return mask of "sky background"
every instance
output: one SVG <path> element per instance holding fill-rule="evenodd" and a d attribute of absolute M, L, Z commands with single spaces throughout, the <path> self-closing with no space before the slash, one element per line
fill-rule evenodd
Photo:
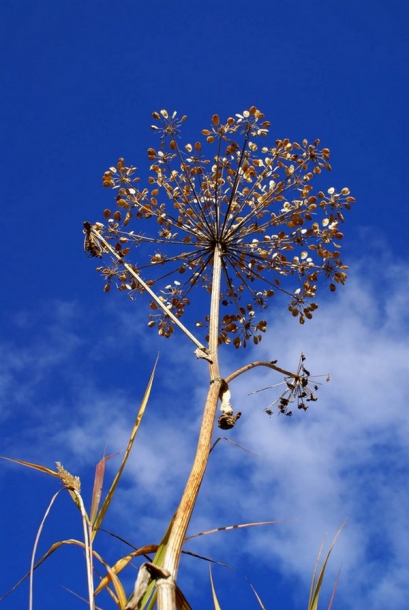
<path fill-rule="evenodd" d="M 82 222 L 102 220 L 102 209 L 113 205 L 113 193 L 102 189 L 101 176 L 121 156 L 144 172 L 147 168 L 146 147 L 158 145 L 150 126 L 152 111 L 164 108 L 189 115 L 184 127 L 185 141 L 197 139 L 216 111 L 223 119 L 255 104 L 271 122 L 270 138 L 319 139 L 331 149 L 332 174 L 324 173 L 315 182 L 322 189 L 348 186 L 358 202 L 346 216 L 343 259 L 350 269 L 347 285 L 333 294 L 322 293 L 314 319 L 301 328 L 279 301 L 268 310 L 269 331 L 259 346 L 243 351 L 222 349 L 221 364 L 226 373 L 254 359 L 277 359 L 281 367 L 295 369 L 302 350 L 307 356 L 307 369 L 332 377 L 320 390 L 317 404 L 292 418 L 269 416 L 262 410 L 277 396 L 275 389 L 250 393 L 281 381 L 280 377 L 259 369 L 234 383 L 233 403 L 244 415 L 227 436 L 252 453 L 222 441 L 213 452 L 189 532 L 260 520 L 286 520 L 279 524 L 200 537 L 188 543 L 186 549 L 228 564 L 235 570 L 214 566 L 213 575 L 222 610 L 259 608 L 248 582 L 253 584 L 267 609 L 301 610 L 307 606 L 310 578 L 322 540 L 326 549 L 343 521 L 348 520 L 331 557 L 321 608 L 326 608 L 337 573 L 342 570 L 333 610 L 383 609 L 404 610 L 409 594 L 409 528 L 407 380 L 408 374 L 407 158 L 409 94 L 407 77 L 409 9 L 405 1 L 213 1 L 123 0 L 119 2 L 62 0 L 0 4 L 1 162 L 3 213 L 0 343 L 0 454 L 53 466 L 56 460 L 81 478 L 86 502 L 90 500 L 95 465 L 104 454 L 123 450 L 158 351 L 160 358 L 149 406 L 130 461 L 104 526 L 138 546 L 159 542 L 181 494 L 189 470 L 208 381 L 206 364 L 194 358 L 191 344 L 178 332 L 167 342 L 146 327 L 147 299 L 131 303 L 124 294 L 104 292 L 93 261 L 84 257 Z M 35 534 L 51 497 L 60 487 L 56 480 L 4 461 L 1 465 L 0 596 L 28 570 Z M 84 559 L 77 548 L 60 549 L 37 571 L 34 584 L 35 606 L 47 610 L 86 607 L 63 587 L 86 595 Z M 68 495 L 60 494 L 45 526 L 38 555 L 59 539 L 82 537 L 79 515 Z M 187 556 L 182 560 L 179 583 L 195 610 L 212 608 L 207 563 Z M 129 549 L 102 533 L 96 548 L 112 563 Z M 28 596 L 27 582 L 1 603 L 4 610 L 26 608 Z M 112 478 L 121 458 L 111 460 L 107 475 Z M 129 571 L 125 581 L 129 593 L 137 572 Z M 106 610 L 114 605 L 102 596 L 99 604 Z"/>

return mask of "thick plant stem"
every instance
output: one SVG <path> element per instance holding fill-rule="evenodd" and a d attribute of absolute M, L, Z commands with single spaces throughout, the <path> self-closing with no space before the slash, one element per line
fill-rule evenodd
<path fill-rule="evenodd" d="M 222 381 L 219 370 L 218 357 L 219 298 L 220 294 L 221 268 L 221 251 L 217 246 L 214 253 L 212 290 L 209 327 L 209 350 L 211 361 L 209 366 L 210 378 L 210 386 L 205 405 L 196 453 L 191 471 L 183 494 L 175 515 L 172 527 L 167 544 L 166 551 L 162 567 L 169 572 L 171 581 L 175 584 L 183 542 L 192 514 L 207 465 L 210 451 L 214 424 Z M 159 610 L 175 610 L 174 586 L 165 586 L 165 581 L 157 581 L 157 605 Z"/>

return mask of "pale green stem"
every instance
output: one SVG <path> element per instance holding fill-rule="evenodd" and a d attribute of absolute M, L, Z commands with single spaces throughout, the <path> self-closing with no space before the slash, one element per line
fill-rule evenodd
<path fill-rule="evenodd" d="M 220 377 L 218 358 L 219 307 L 221 274 L 221 263 L 222 257 L 220 248 L 216 245 L 213 262 L 213 273 L 209 329 L 209 349 L 211 361 L 209 366 L 210 376 L 210 386 L 206 400 L 198 443 L 193 465 L 183 494 L 175 515 L 168 541 L 162 567 L 170 572 L 170 579 L 157 581 L 157 602 L 159 610 L 175 610 L 174 585 L 176 580 L 183 543 L 198 495 L 209 457 L 214 424 L 222 381 Z"/>

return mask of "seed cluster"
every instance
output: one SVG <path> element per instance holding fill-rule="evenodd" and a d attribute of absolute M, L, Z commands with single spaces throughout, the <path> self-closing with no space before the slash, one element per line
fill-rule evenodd
<path fill-rule="evenodd" d="M 277 291 L 289 296 L 289 312 L 302 323 L 311 318 L 316 307 L 315 298 L 321 276 L 331 291 L 346 280 L 346 267 L 340 259 L 341 224 L 354 199 L 347 188 L 313 192 L 312 180 L 324 170 L 330 170 L 329 148 L 319 148 L 319 142 L 276 140 L 272 146 L 257 144 L 267 137 L 270 125 L 258 108 L 251 108 L 222 122 L 217 114 L 212 116 L 210 127 L 202 131 L 203 140 L 181 146 L 179 142 L 181 127 L 186 118 L 164 110 L 152 113 L 155 123 L 152 127 L 160 137 L 159 147 L 147 149 L 151 173 L 145 187 L 140 186 L 135 167 L 126 165 L 122 158 L 103 175 L 103 186 L 116 190 L 116 209 L 103 211 L 107 223 L 92 225 L 113 247 L 121 259 L 126 260 L 149 286 L 156 286 L 162 302 L 179 319 L 192 300 L 192 289 L 198 285 L 211 293 L 214 251 L 221 252 L 223 277 L 220 301 L 222 312 L 218 341 L 245 347 L 250 339 L 257 344 L 268 324 L 261 314 Z M 118 260 L 113 258 L 109 264 L 97 268 L 105 278 L 105 291 L 115 282 L 119 290 L 127 291 L 132 298 L 143 290 Z M 148 325 L 157 328 L 160 335 L 169 337 L 174 329 L 172 322 L 155 302 L 151 302 Z M 88 251 L 91 256 L 103 255 L 88 228 Z M 128 259 L 135 246 L 148 249 L 139 264 Z M 205 326 L 209 319 L 197 320 L 197 326 Z M 150 228 L 152 220 L 158 227 L 155 235 Z"/>

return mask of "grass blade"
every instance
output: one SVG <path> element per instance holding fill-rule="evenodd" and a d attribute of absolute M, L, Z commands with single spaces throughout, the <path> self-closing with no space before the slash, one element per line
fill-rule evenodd
<path fill-rule="evenodd" d="M 211 585 L 213 600 L 215 610 L 221 610 L 221 608 L 219 604 L 214 586 L 214 584 L 212 576 L 211 565 L 209 565 L 209 573 Z"/>
<path fill-rule="evenodd" d="M 136 550 L 121 558 L 112 566 L 110 570 L 101 580 L 98 586 L 95 591 L 95 594 L 97 594 L 101 591 L 108 586 L 111 581 L 112 573 L 119 574 L 123 569 L 127 567 L 132 560 L 136 557 L 145 555 L 152 552 L 159 547 L 156 545 L 148 545 Z"/>
<path fill-rule="evenodd" d="M 62 488 L 53 495 L 53 496 L 45 512 L 42 520 L 39 527 L 36 535 L 31 558 L 30 569 L 29 573 L 30 577 L 29 586 L 29 610 L 32 610 L 33 604 L 33 583 L 35 560 L 35 555 L 38 545 L 39 541 L 45 522 L 56 499 L 63 490 Z"/>
<path fill-rule="evenodd" d="M 250 586 L 262 610 L 266 610 L 266 609 L 262 602 L 260 597 L 254 587 L 250 582 L 249 584 Z"/>
<path fill-rule="evenodd" d="M 60 477 L 59 473 L 48 468 L 44 466 L 33 463 L 32 463 L 17 459 L 5 457 L 6 456 L 0 456 L 0 458 L 9 461 L 25 466 L 55 477 L 60 478 Z"/>
<path fill-rule="evenodd" d="M 322 586 L 325 571 L 329 558 L 334 547 L 337 539 L 346 523 L 345 520 L 341 525 L 336 534 L 327 553 L 324 561 L 319 572 L 318 577 L 317 576 L 318 565 L 322 550 L 323 545 L 321 545 L 317 558 L 316 563 L 314 569 L 313 576 L 311 584 L 309 600 L 308 606 L 308 610 L 318 610 L 318 605 L 319 597 Z M 331 600 L 331 604 L 332 606 L 333 597 Z M 336 583 L 337 585 L 338 577 Z"/>
<path fill-rule="evenodd" d="M 248 527 L 252 527 L 271 524 L 282 523 L 286 520 L 274 520 L 272 521 L 268 521 L 258 522 L 239 524 L 229 526 L 225 526 L 209 530 L 192 535 L 185 538 L 184 541 L 185 542 L 199 536 L 206 535 L 223 531 L 229 531 L 235 529 L 239 529 Z"/>
<path fill-rule="evenodd" d="M 116 475 L 94 522 L 92 539 L 94 539 L 108 509 L 117 486 L 130 453 L 144 413 L 147 405 L 151 390 L 158 360 L 157 358 L 140 406 L 131 434 L 123 459 Z"/>
<path fill-rule="evenodd" d="M 328 610 L 331 610 L 335 597 L 335 595 L 339 580 L 341 571 L 339 569 L 336 580 L 334 584 L 333 590 L 331 596 L 330 602 L 328 606 Z"/>
<path fill-rule="evenodd" d="M 105 473 L 105 465 L 108 460 L 113 457 L 117 455 L 117 453 L 108 456 L 104 456 L 98 463 L 96 467 L 94 479 L 94 484 L 93 488 L 91 508 L 90 518 L 91 524 L 95 521 L 101 498 L 104 479 Z"/>

